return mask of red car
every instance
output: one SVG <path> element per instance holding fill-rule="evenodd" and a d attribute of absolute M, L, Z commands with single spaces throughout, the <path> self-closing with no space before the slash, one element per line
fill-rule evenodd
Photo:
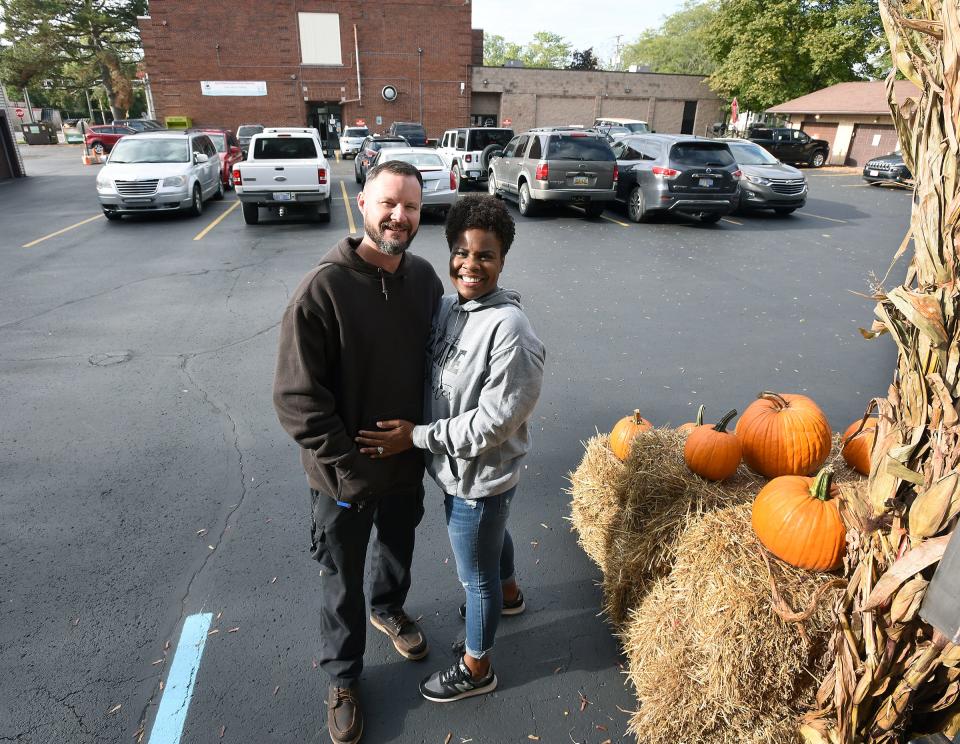
<path fill-rule="evenodd" d="M 122 137 L 128 134 L 135 134 L 136 130 L 129 127 L 118 125 L 94 125 L 86 127 L 85 138 L 86 147 L 95 151 L 99 154 L 109 153 L 116 142 Z"/>
<path fill-rule="evenodd" d="M 234 186 L 233 177 L 233 168 L 234 164 L 243 160 L 243 154 L 239 143 L 233 132 L 230 130 L 213 127 L 196 127 L 188 131 L 199 132 L 207 135 L 216 147 L 220 160 L 220 168 L 221 180 L 226 190 L 232 190 Z"/>

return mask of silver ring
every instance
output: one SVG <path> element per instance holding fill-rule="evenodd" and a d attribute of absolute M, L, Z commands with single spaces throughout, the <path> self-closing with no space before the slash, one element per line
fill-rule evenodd
<path fill-rule="evenodd" d="M 379 455 L 383 455 L 384 453 L 384 447 L 382 446 L 378 446 L 377 449 L 377 451 Z"/>

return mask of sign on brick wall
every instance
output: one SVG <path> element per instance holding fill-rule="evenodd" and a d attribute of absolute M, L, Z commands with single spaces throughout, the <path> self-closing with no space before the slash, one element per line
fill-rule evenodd
<path fill-rule="evenodd" d="M 267 86 L 265 81 L 201 81 L 201 87 L 202 95 L 211 96 L 267 96 Z"/>

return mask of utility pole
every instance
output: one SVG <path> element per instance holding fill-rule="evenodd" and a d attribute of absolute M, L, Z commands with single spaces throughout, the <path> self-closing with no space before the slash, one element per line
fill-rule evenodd
<path fill-rule="evenodd" d="M 622 68 L 621 45 L 622 34 L 619 34 L 614 37 L 616 41 L 615 48 L 615 66 L 618 71 Z"/>
<path fill-rule="evenodd" d="M 418 70 L 419 92 L 419 122 L 422 126 L 424 124 L 423 109 L 423 92 L 422 69 L 423 48 L 419 46 L 417 50 L 418 54 Z"/>

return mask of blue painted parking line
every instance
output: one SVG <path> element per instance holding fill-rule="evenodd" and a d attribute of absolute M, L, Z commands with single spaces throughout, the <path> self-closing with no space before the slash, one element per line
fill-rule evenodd
<path fill-rule="evenodd" d="M 208 631 L 212 621 L 212 613 L 190 615 L 186 618 L 151 733 L 149 744 L 179 744 L 181 737 Z"/>

